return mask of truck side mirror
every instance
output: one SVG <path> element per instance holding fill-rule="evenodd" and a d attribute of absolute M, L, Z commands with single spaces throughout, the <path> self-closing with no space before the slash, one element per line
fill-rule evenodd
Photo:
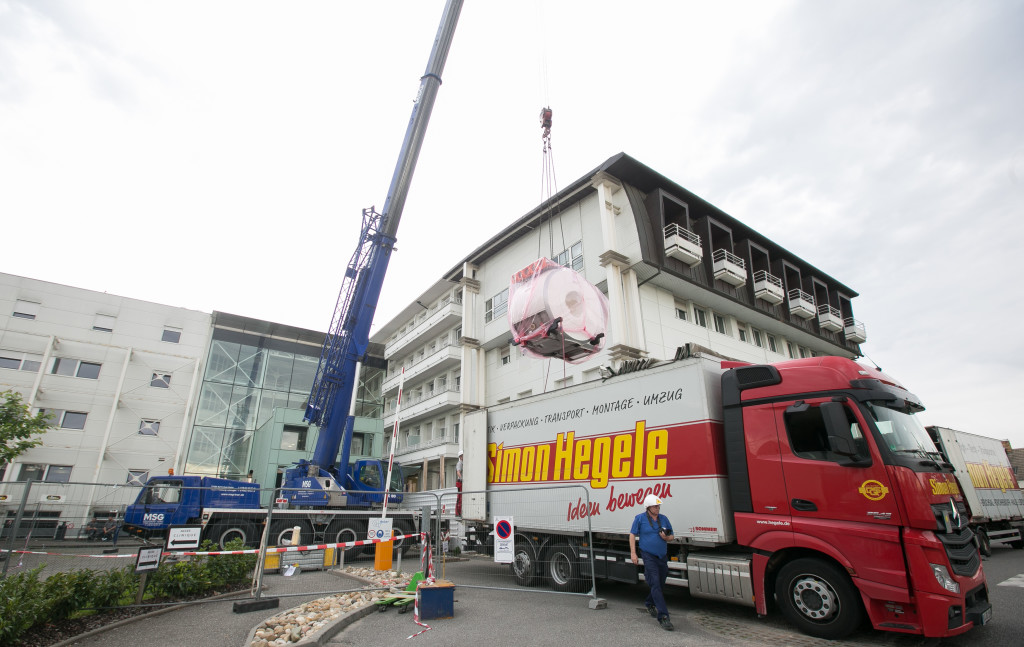
<path fill-rule="evenodd" d="M 820 408 L 825 426 L 831 452 L 843 456 L 844 460 L 839 461 L 840 465 L 846 467 L 866 467 L 872 464 L 870 457 L 863 457 L 858 455 L 858 450 L 851 431 L 844 405 L 838 402 L 827 402 L 822 404 Z"/>

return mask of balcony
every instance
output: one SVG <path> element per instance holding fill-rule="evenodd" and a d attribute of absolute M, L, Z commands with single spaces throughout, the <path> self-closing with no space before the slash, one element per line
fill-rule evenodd
<path fill-rule="evenodd" d="M 665 249 L 666 255 L 681 261 L 689 267 L 693 267 L 701 262 L 703 255 L 700 236 L 695 234 L 675 223 L 671 223 L 664 228 Z"/>
<path fill-rule="evenodd" d="M 864 324 L 851 317 L 845 319 L 843 332 L 847 341 L 858 344 L 866 341 L 866 329 Z"/>
<path fill-rule="evenodd" d="M 781 279 L 772 275 L 766 271 L 762 270 L 754 273 L 754 290 L 755 298 L 765 301 L 773 305 L 777 305 L 785 299 L 785 292 L 782 285 Z"/>
<path fill-rule="evenodd" d="M 433 352 L 426 355 L 421 359 L 405 369 L 405 382 L 425 379 L 461 365 L 462 345 L 454 345 L 446 340 Z M 401 379 L 401 366 L 389 372 L 382 385 L 382 393 L 389 394 L 397 390 Z"/>
<path fill-rule="evenodd" d="M 832 332 L 838 332 L 843 330 L 843 322 L 841 314 L 839 310 L 827 304 L 821 304 L 817 310 L 819 326 L 824 330 Z"/>
<path fill-rule="evenodd" d="M 713 270 L 714 278 L 725 282 L 735 287 L 739 287 L 745 285 L 747 278 L 747 274 L 744 260 L 724 249 L 716 249 L 713 254 Z"/>
<path fill-rule="evenodd" d="M 452 407 L 457 407 L 460 403 L 460 390 L 457 386 L 448 388 L 433 390 L 403 401 L 401 407 L 401 420 L 403 426 L 424 418 L 436 415 L 437 409 Z M 383 424 L 386 429 L 394 425 L 397 410 L 392 409 L 384 415 Z"/>
<path fill-rule="evenodd" d="M 805 319 L 809 319 L 815 316 L 816 311 L 813 297 L 809 294 L 799 289 L 793 289 L 788 292 L 789 304 L 789 311 L 791 315 Z"/>
<path fill-rule="evenodd" d="M 436 311 L 404 334 L 385 345 L 384 357 L 390 359 L 413 342 L 438 330 L 444 325 L 451 325 L 462 317 L 462 299 L 448 297 L 440 302 Z"/>

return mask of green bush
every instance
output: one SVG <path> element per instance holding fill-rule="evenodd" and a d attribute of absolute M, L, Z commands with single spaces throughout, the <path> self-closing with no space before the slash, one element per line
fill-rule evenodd
<path fill-rule="evenodd" d="M 91 608 L 98 610 L 102 610 L 106 608 L 119 606 L 132 602 L 140 580 L 139 575 L 134 572 L 134 567 L 130 565 L 117 569 L 96 572 L 92 583 Z"/>
<path fill-rule="evenodd" d="M 77 570 L 68 572 L 59 572 L 49 576 L 42 582 L 42 593 L 46 610 L 45 615 L 50 623 L 66 619 L 88 604 L 92 596 L 93 588 L 94 572 L 90 570 Z"/>
<path fill-rule="evenodd" d="M 40 567 L 0 579 L 0 644 L 8 644 L 16 639 L 40 620 L 45 618 L 44 600 L 42 594 L 42 585 L 37 577 L 43 567 Z"/>

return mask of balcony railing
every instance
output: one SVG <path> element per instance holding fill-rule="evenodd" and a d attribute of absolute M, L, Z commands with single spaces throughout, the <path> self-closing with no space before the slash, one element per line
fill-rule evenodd
<path fill-rule="evenodd" d="M 460 351 L 451 351 L 453 344 L 447 339 L 438 344 L 434 351 L 426 354 L 420 359 L 407 366 L 405 372 L 405 378 L 407 382 L 427 370 L 439 364 L 445 363 L 444 356 L 450 356 L 454 359 L 461 359 L 452 355 Z M 382 392 L 387 393 L 397 388 L 401 377 L 401 366 L 398 366 L 388 372 L 382 385 Z"/>
<path fill-rule="evenodd" d="M 799 289 L 791 289 L 788 294 L 790 314 L 805 319 L 809 319 L 815 316 L 816 311 L 813 297 L 809 294 Z"/>
<path fill-rule="evenodd" d="M 403 398 L 401 410 L 401 416 L 403 424 L 419 419 L 441 407 L 459 405 L 460 388 L 456 386 L 445 388 L 436 389 L 411 396 L 407 399 Z M 387 427 L 394 424 L 396 411 L 395 401 L 393 399 L 383 418 L 383 424 Z"/>
<path fill-rule="evenodd" d="M 754 297 L 775 305 L 781 303 L 785 298 L 785 293 L 781 279 L 763 270 L 754 273 Z"/>
<path fill-rule="evenodd" d="M 838 309 L 827 304 L 821 304 L 817 308 L 819 326 L 823 329 L 832 332 L 840 332 L 843 328 L 843 321 L 841 313 Z"/>
<path fill-rule="evenodd" d="M 671 223 L 664 228 L 665 249 L 666 255 L 681 261 L 688 266 L 693 267 L 701 262 L 703 255 L 700 236 L 682 227 L 676 223 Z"/>
<path fill-rule="evenodd" d="M 858 344 L 866 341 L 866 328 L 864 324 L 851 317 L 844 319 L 844 335 L 847 341 Z"/>
<path fill-rule="evenodd" d="M 389 359 L 411 342 L 426 334 L 430 330 L 442 322 L 446 317 L 461 316 L 462 297 L 446 297 L 440 301 L 436 310 L 425 319 L 405 333 L 385 344 L 385 358 Z"/>
<path fill-rule="evenodd" d="M 715 279 L 721 280 L 736 287 L 744 285 L 747 280 L 747 274 L 744 260 L 741 258 L 724 249 L 718 249 L 713 252 L 713 272 Z"/>

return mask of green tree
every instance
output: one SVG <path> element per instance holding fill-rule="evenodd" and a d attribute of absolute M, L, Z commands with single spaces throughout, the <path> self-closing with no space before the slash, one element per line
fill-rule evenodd
<path fill-rule="evenodd" d="M 51 416 L 40 412 L 33 416 L 28 405 L 24 401 L 20 394 L 11 390 L 0 392 L 0 465 L 7 464 L 29 449 L 42 443 L 41 439 L 32 437 L 46 432 L 50 428 Z"/>

